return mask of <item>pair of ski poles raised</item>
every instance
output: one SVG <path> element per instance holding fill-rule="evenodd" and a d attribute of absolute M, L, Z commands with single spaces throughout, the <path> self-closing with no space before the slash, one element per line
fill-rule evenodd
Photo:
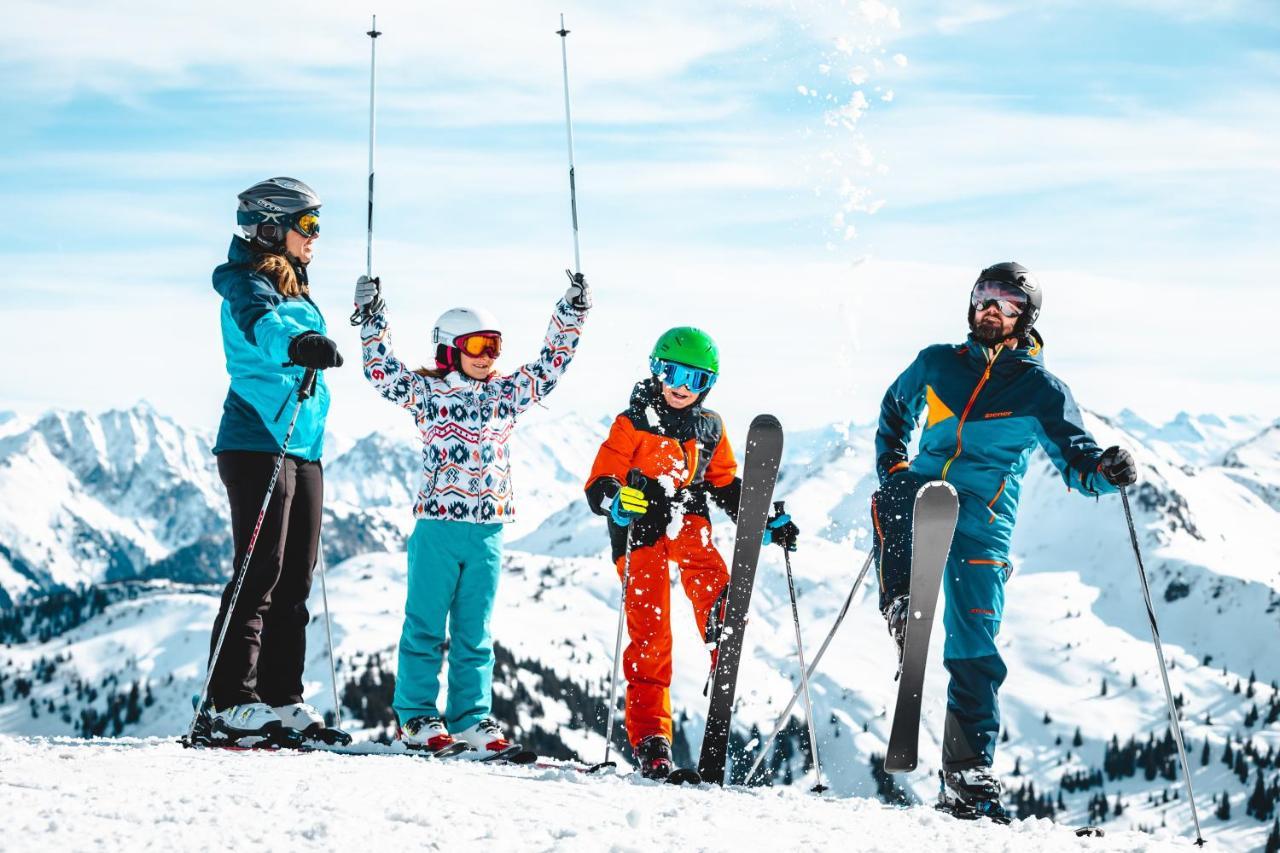
<path fill-rule="evenodd" d="M 1190 770 L 1176 706 L 1170 685 L 1151 594 L 1131 509 L 1127 487 L 1121 485 L 1119 489 L 1131 545 L 1134 555 L 1165 696 L 1171 726 L 1177 746 L 1198 846 L 1203 846 L 1204 840 L 1196 806 Z M 746 777 L 748 783 L 761 765 L 786 722 L 792 709 L 803 692 L 809 717 L 810 738 L 813 738 L 813 716 L 810 702 L 807 679 L 812 676 L 849 610 L 855 595 L 863 582 L 873 561 L 874 552 L 868 554 L 833 624 L 809 667 L 805 671 L 799 633 L 798 614 L 795 609 L 795 596 L 788 558 L 788 583 L 791 590 L 793 610 L 797 632 L 797 647 L 801 657 L 802 681 L 784 708 Z M 813 752 L 821 784 L 820 767 L 817 763 L 817 750 L 814 744 Z"/>
<path fill-rule="evenodd" d="M 196 728 L 208 697 L 208 693 L 229 625 L 257 542 L 258 536 L 275 488 L 302 405 L 313 393 L 316 371 L 308 368 L 297 388 L 295 406 L 265 494 L 262 506 L 233 585 L 232 592 L 188 731 L 188 742 L 193 741 Z M 376 132 L 376 40 L 380 35 L 374 15 L 367 35 L 370 39 L 370 70 L 366 250 L 366 276 L 372 278 L 373 220 L 374 206 Z M 566 38 L 569 33 L 561 13 L 558 34 L 562 41 L 562 62 L 564 82 L 565 117 L 569 164 L 569 180 L 575 273 L 581 273 L 573 143 L 567 64 Z M 336 726 L 341 729 L 341 707 L 338 691 L 330 612 L 328 603 L 323 544 L 319 542 L 317 550 L 317 564 L 320 576 Z M 350 319 L 352 325 L 358 325 L 366 318 L 358 308 Z M 281 414 L 288 403 L 287 397 L 281 408 Z"/>

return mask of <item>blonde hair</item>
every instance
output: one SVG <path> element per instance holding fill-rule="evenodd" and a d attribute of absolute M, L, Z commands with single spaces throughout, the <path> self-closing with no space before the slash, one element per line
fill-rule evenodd
<path fill-rule="evenodd" d="M 255 264 L 254 271 L 263 274 L 273 282 L 278 292 L 283 296 L 293 298 L 309 294 L 309 287 L 299 281 L 292 264 L 284 255 L 264 253 Z"/>

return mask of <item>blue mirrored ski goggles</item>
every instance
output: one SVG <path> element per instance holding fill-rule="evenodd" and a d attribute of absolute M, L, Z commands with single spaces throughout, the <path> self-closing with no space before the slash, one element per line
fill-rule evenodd
<path fill-rule="evenodd" d="M 656 358 L 651 358 L 651 371 L 656 376 L 666 385 L 673 388 L 686 387 L 695 394 L 700 394 L 710 389 L 716 382 L 717 374 L 710 371 Z"/>

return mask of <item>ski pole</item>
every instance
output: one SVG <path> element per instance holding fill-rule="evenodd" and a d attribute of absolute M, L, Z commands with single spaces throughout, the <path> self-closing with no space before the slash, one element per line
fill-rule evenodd
<path fill-rule="evenodd" d="M 822 782 L 822 773 L 815 728 L 815 720 L 809 686 L 809 679 L 805 662 L 798 609 L 797 596 L 791 567 L 790 552 L 784 548 L 784 557 L 787 581 L 796 636 L 796 645 L 801 677 L 801 683 L 806 711 L 811 752 L 815 766 L 815 784 L 811 790 L 815 793 L 821 793 L 829 789 Z M 775 501 L 774 507 L 777 514 L 785 514 L 785 501 Z"/>
<path fill-rule="evenodd" d="M 1159 665 L 1171 723 L 1181 762 L 1196 834 L 1196 846 L 1202 846 L 1206 843 L 1202 835 L 1192 784 L 1191 773 L 1175 704 L 1169 681 L 1150 590 L 1142 558 L 1126 487 L 1121 485 L 1119 488 L 1131 542 L 1136 561 L 1151 631 Z"/>
<path fill-rule="evenodd" d="M 263 501 L 247 546 L 245 555 L 241 563 L 209 664 L 198 702 L 188 732 L 188 741 L 193 741 L 196 726 L 204 707 L 215 670 L 236 605 L 275 487 L 287 453 L 289 443 L 303 404 L 313 394 L 316 376 L 316 369 L 307 368 L 297 389 L 297 403 L 281 444 L 281 450 L 276 460 Z"/>
<path fill-rule="evenodd" d="M 317 543 L 318 549 L 318 566 L 320 575 L 329 661 L 330 665 L 335 718 L 335 728 L 342 730 L 342 719 L 337 680 L 334 647 L 331 626 L 331 618 L 327 595 L 327 588 L 323 542 L 321 541 Z"/>
<path fill-rule="evenodd" d="M 574 273 L 581 273 L 579 242 L 579 233 L 577 209 L 573 143 L 567 63 L 567 36 L 570 31 L 565 28 L 564 16 L 562 12 L 560 18 L 561 26 L 557 33 L 562 38 L 562 59 L 565 111 L 567 143 L 569 169 L 568 173 L 571 201 L 571 215 L 574 249 Z"/>
<path fill-rule="evenodd" d="M 604 760 L 599 764 L 591 768 L 592 771 L 606 767 L 617 766 L 610 759 L 613 729 L 615 724 L 618 673 L 622 639 L 625 622 L 626 606 L 626 596 L 629 586 L 631 554 L 631 539 L 632 527 L 628 523 L 624 556 L 624 569 L 612 668 L 608 720 L 606 730 L 606 744 Z M 640 488 L 645 480 L 638 469 L 633 467 L 628 474 L 627 485 L 633 488 Z"/>
<path fill-rule="evenodd" d="M 366 33 L 371 39 L 370 90 L 369 97 L 369 135 L 368 158 L 367 202 L 366 277 L 372 278 L 372 246 L 373 224 L 374 178 L 375 173 L 374 162 L 376 131 L 375 115 L 376 75 L 376 40 L 382 33 L 376 29 L 376 15 L 372 15 L 371 30 Z M 350 323 L 355 327 L 363 322 L 365 312 L 358 307 L 351 316 Z"/>
<path fill-rule="evenodd" d="M 835 621 L 806 672 L 807 677 L 813 677 L 821 660 L 849 610 L 855 595 L 868 572 L 873 560 L 873 554 L 869 553 Z M 797 687 L 790 700 L 778 718 L 773 730 L 745 778 L 745 783 L 749 784 L 781 731 L 790 712 L 800 697 L 801 692 L 804 688 L 803 684 Z"/>

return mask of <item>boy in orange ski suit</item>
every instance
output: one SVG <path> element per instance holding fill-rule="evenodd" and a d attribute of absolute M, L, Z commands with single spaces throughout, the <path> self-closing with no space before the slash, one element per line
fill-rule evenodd
<path fill-rule="evenodd" d="M 672 677 L 669 566 L 677 567 L 702 637 L 710 644 L 716 640 L 730 573 L 712 542 L 708 498 L 736 521 L 741 489 L 736 463 L 721 416 L 696 402 L 679 410 L 665 403 L 660 380 L 655 377 L 636 384 L 628 409 L 618 415 L 597 454 L 585 489 L 592 511 L 607 517 L 614 562 L 622 578 L 630 532 L 630 580 L 623 596 L 629 642 L 622 659 L 627 682 L 625 724 L 631 747 L 656 734 L 672 741 L 672 716 L 669 692 Z M 625 527 L 616 522 L 609 509 L 632 469 L 638 469 L 646 480 L 642 487 L 649 509 Z"/>

